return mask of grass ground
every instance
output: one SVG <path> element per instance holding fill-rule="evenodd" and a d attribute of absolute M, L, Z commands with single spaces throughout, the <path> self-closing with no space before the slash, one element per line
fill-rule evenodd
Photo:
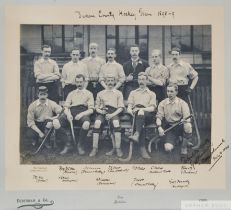
<path fill-rule="evenodd" d="M 123 164 L 115 155 L 110 157 L 106 156 L 105 157 L 105 153 L 111 150 L 112 146 L 110 139 L 101 139 L 99 145 L 99 151 L 96 157 L 88 157 L 92 147 L 92 137 L 88 137 L 84 143 L 84 147 L 87 154 L 83 156 L 79 156 L 76 149 L 65 155 L 62 156 L 58 154 L 62 149 L 64 145 L 65 136 L 58 132 L 56 136 L 57 148 L 48 149 L 44 147 L 37 155 L 33 156 L 25 155 L 34 151 L 35 151 L 36 147 L 32 146 L 31 141 L 24 136 L 26 135 L 22 135 L 20 143 L 21 164 Z M 163 145 L 160 143 L 157 151 L 152 147 L 151 159 L 147 160 L 140 157 L 138 145 L 134 144 L 133 155 L 131 161 L 125 164 L 177 164 L 181 163 L 180 150 L 180 144 L 170 153 L 166 153 L 163 149 Z M 189 153 L 187 158 L 184 160 L 188 163 L 199 163 L 201 164 L 210 162 L 210 132 L 206 131 L 200 131 L 201 139 L 202 139 L 200 148 L 196 150 L 189 149 Z M 123 157 L 127 157 L 128 153 L 129 143 L 125 141 L 125 137 L 123 137 L 121 147 L 124 154 Z M 146 134 L 149 138 L 154 135 L 151 130 Z M 25 129 L 22 129 L 22 134 L 25 134 Z M 148 144 L 148 139 L 146 143 Z"/>

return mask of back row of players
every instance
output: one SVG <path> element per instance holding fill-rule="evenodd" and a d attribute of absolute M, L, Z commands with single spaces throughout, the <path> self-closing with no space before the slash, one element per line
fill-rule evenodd
<path fill-rule="evenodd" d="M 143 158 L 150 158 L 145 148 L 145 138 L 143 134 L 143 125 L 151 122 L 156 118 L 156 122 L 160 136 L 164 136 L 165 145 L 165 151 L 171 151 L 174 147 L 176 139 L 180 134 L 184 136 L 181 151 L 182 154 L 187 154 L 187 142 L 190 141 L 192 130 L 190 120 L 186 121 L 182 127 L 178 127 L 165 135 L 164 129 L 190 115 L 188 104 L 185 102 L 187 94 L 191 92 L 195 86 L 198 80 L 198 75 L 191 65 L 185 62 L 180 59 L 180 49 L 174 47 L 171 52 L 174 61 L 167 67 L 161 64 L 161 55 L 160 50 L 152 50 L 152 64 L 149 68 L 149 63 L 139 57 L 139 46 L 132 46 L 130 50 L 131 60 L 127 61 L 123 66 L 115 61 L 116 53 L 114 49 L 110 48 L 107 52 L 107 63 L 101 58 L 97 56 L 98 45 L 92 42 L 89 47 L 90 56 L 80 61 L 80 49 L 73 49 L 71 53 L 71 61 L 63 66 L 62 75 L 60 75 L 58 66 L 55 61 L 49 58 L 51 53 L 51 47 L 45 45 L 42 49 L 42 58 L 35 62 L 34 68 L 34 72 L 39 89 L 38 93 L 39 99 L 34 102 L 29 106 L 27 121 L 30 128 L 29 133 L 30 138 L 37 143 L 37 137 L 43 138 L 47 131 L 52 127 L 56 129 L 63 128 L 67 136 L 66 145 L 60 154 L 65 154 L 72 149 L 70 127 L 68 122 L 73 120 L 81 127 L 78 138 L 78 153 L 84 156 L 83 142 L 90 127 L 90 116 L 96 110 L 96 115 L 93 132 L 93 146 L 90 156 L 95 156 L 98 151 L 98 145 L 100 129 L 105 120 L 109 120 L 112 126 L 115 138 L 112 151 L 106 154 L 111 155 L 115 152 L 119 158 L 123 155 L 122 151 L 120 147 L 121 141 L 121 136 L 119 115 L 124 109 L 124 99 L 128 101 L 128 106 L 127 110 L 132 116 L 136 115 L 134 135 L 129 138 L 140 144 L 140 153 Z M 59 101 L 57 82 L 60 78 L 63 86 L 65 105 L 64 113 L 60 114 L 63 110 L 59 105 L 54 103 Z M 167 84 L 167 97 L 165 100 L 165 88 Z M 157 106 L 157 100 L 159 103 L 158 110 L 155 117 Z M 96 103 L 94 106 L 94 99 L 96 99 Z M 55 112 L 57 116 L 53 116 Z"/>

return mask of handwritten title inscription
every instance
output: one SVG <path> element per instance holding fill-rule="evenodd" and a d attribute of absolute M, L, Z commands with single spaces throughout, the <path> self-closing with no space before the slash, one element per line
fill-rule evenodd
<path fill-rule="evenodd" d="M 129 9 L 124 10 L 120 9 L 117 11 L 104 10 L 92 11 L 84 12 L 76 10 L 75 13 L 77 19 L 97 19 L 95 18 L 106 19 L 115 20 L 118 18 L 122 17 L 131 18 L 135 20 L 142 17 L 152 17 L 171 18 L 175 18 L 175 14 L 176 15 L 174 11 L 166 10 L 161 10 L 157 11 L 149 10 L 142 8 L 137 9 L 139 10 L 127 10 Z"/>

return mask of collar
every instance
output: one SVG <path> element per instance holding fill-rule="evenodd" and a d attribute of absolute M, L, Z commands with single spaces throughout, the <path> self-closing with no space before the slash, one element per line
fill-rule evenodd
<path fill-rule="evenodd" d="M 168 97 L 167 100 L 166 104 L 172 104 L 177 103 L 175 104 L 179 103 L 179 98 L 177 96 L 174 101 L 170 101 Z"/>
<path fill-rule="evenodd" d="M 37 106 L 41 105 L 41 103 L 38 98 L 36 105 Z M 48 98 L 44 104 L 47 106 L 48 106 Z"/>
<path fill-rule="evenodd" d="M 78 92 L 83 92 L 85 89 L 84 88 L 80 90 L 80 89 L 77 88 L 73 91 Z"/>
<path fill-rule="evenodd" d="M 155 65 L 157 64 L 152 64 L 151 68 L 160 68 L 161 66 L 161 64 Z"/>
<path fill-rule="evenodd" d="M 115 94 L 116 90 L 115 88 L 112 89 L 105 89 L 105 91 L 110 92 L 114 92 Z"/>
<path fill-rule="evenodd" d="M 131 58 L 132 63 L 133 62 L 137 62 L 137 64 L 140 60 L 139 56 L 137 59 L 135 59 Z"/>
<path fill-rule="evenodd" d="M 183 66 L 184 64 L 184 63 L 181 59 L 179 62 L 175 64 L 173 61 L 172 66 L 177 66 L 178 65 Z"/>
<path fill-rule="evenodd" d="M 140 91 L 145 92 L 147 91 L 148 93 L 149 90 L 147 86 L 145 89 L 141 89 L 141 88 L 136 89 L 136 91 Z"/>
<path fill-rule="evenodd" d="M 79 64 L 80 61 L 79 61 L 76 63 L 75 64 L 72 60 L 69 62 L 72 66 L 73 65 Z"/>
<path fill-rule="evenodd" d="M 89 59 L 97 59 L 98 58 L 97 54 L 95 57 L 89 56 Z"/>
<path fill-rule="evenodd" d="M 46 60 L 42 57 L 40 60 L 41 63 L 46 62 L 47 62 L 51 63 L 51 59 L 49 57 L 48 60 Z"/>
<path fill-rule="evenodd" d="M 107 61 L 107 64 L 116 64 L 116 61 L 115 60 L 112 62 Z"/>

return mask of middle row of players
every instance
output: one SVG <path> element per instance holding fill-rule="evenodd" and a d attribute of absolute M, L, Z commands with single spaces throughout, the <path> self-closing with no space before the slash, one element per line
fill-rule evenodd
<path fill-rule="evenodd" d="M 82 74 L 76 76 L 76 90 L 69 93 L 64 104 L 64 111 L 65 115 L 61 115 L 58 119 L 54 120 L 54 127 L 59 128 L 61 127 L 66 128 L 68 138 L 67 138 L 64 149 L 62 150 L 61 154 L 65 154 L 72 149 L 72 140 L 70 126 L 69 122 L 73 121 L 81 128 L 78 137 L 78 153 L 83 156 L 85 153 L 83 146 L 82 146 L 90 127 L 90 115 L 92 115 L 95 109 L 97 115 L 95 119 L 93 131 L 93 145 L 92 150 L 89 156 L 92 157 L 96 155 L 98 151 L 98 145 L 101 128 L 105 121 L 108 121 L 113 129 L 115 140 L 112 151 L 108 154 L 116 153 L 119 158 L 123 155 L 121 148 L 121 131 L 119 115 L 122 113 L 125 107 L 122 93 L 118 90 L 114 88 L 116 81 L 113 75 L 108 75 L 105 81 L 106 89 L 98 93 L 97 96 L 95 106 L 94 101 L 93 94 L 84 88 L 85 78 Z M 143 130 L 145 125 L 153 123 L 156 117 L 156 123 L 158 127 L 158 131 L 161 136 L 164 136 L 164 128 L 162 124 L 165 126 L 169 126 L 190 115 L 188 104 L 184 101 L 177 97 L 178 89 L 177 85 L 173 84 L 168 85 L 167 90 L 168 98 L 164 100 L 159 104 L 157 113 L 156 114 L 157 105 L 155 93 L 151 91 L 147 88 L 148 78 L 145 72 L 141 72 L 138 76 L 138 81 L 139 87 L 131 92 L 128 98 L 128 104 L 127 111 L 133 118 L 136 114 L 134 132 L 129 138 L 139 144 L 141 157 L 149 159 L 150 157 L 145 148 L 145 138 Z M 183 136 L 190 137 L 192 132 L 190 120 L 189 120 L 184 123 L 181 131 Z M 175 144 L 174 139 L 165 137 L 165 150 L 172 150 Z M 182 151 L 187 153 L 186 148 L 182 148 Z"/>

